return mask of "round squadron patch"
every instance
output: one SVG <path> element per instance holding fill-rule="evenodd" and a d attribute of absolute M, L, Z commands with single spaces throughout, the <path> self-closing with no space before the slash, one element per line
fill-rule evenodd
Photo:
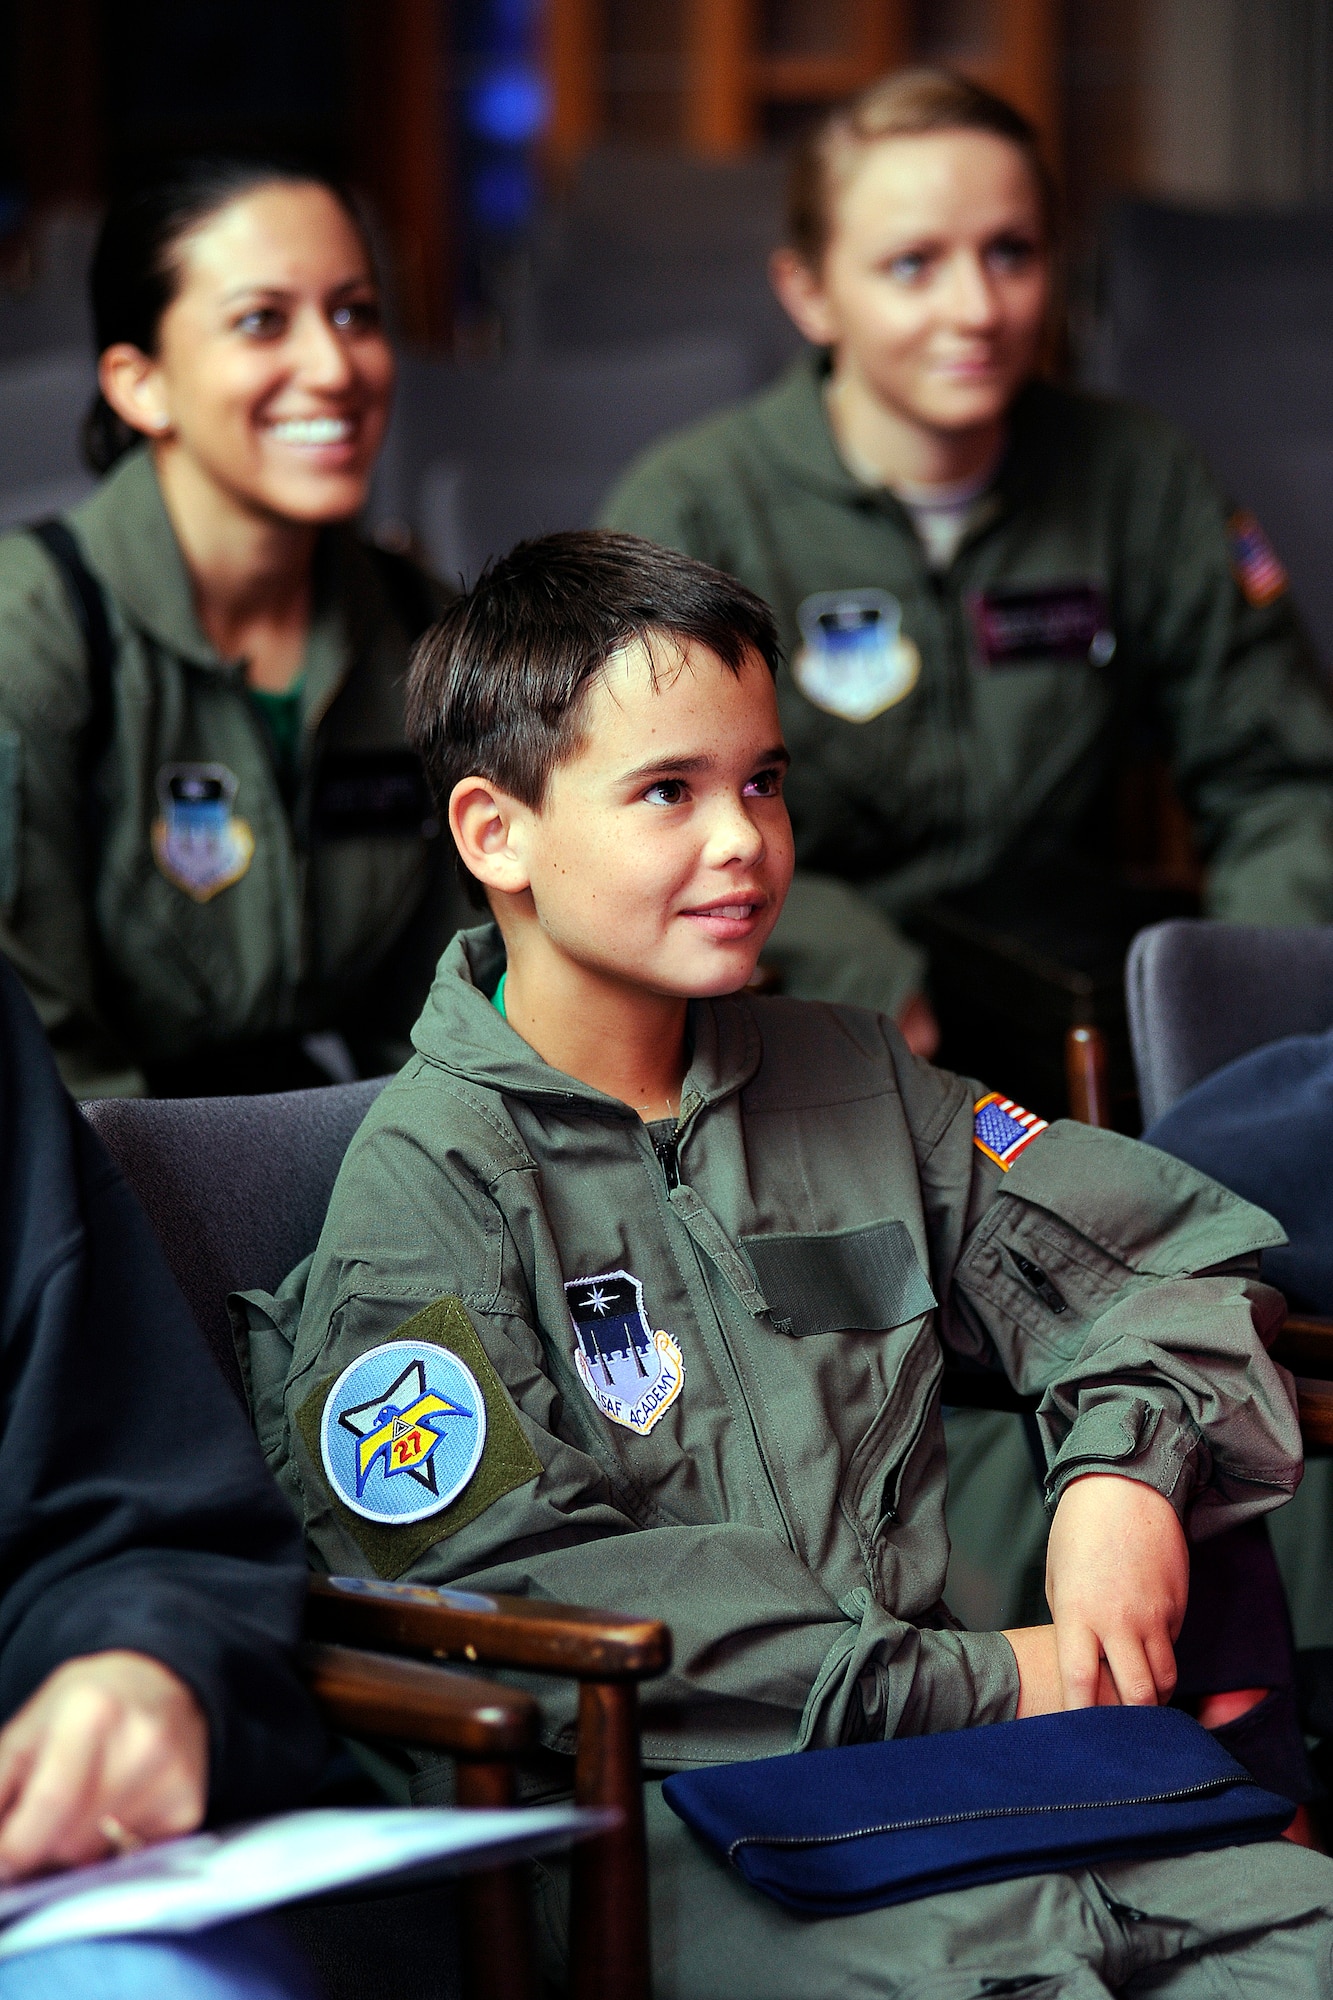
<path fill-rule="evenodd" d="M 802 692 L 814 705 L 845 720 L 858 723 L 868 721 L 905 698 L 915 686 L 922 668 L 918 647 L 901 632 L 901 606 L 896 598 L 876 587 L 837 592 L 818 593 L 805 599 L 796 612 L 805 644 L 792 661 L 793 676 Z"/>
<path fill-rule="evenodd" d="M 466 1488 L 478 1468 L 486 1438 L 486 1406 L 476 1377 L 454 1354 L 433 1344 L 398 1340 L 372 1349 L 347 1367 L 328 1393 L 321 1422 L 321 1454 L 324 1471 L 337 1498 L 366 1520 L 393 1526 L 415 1522 L 443 1510 Z"/>
<path fill-rule="evenodd" d="M 251 826 L 233 812 L 239 779 L 222 764 L 179 763 L 162 766 L 155 780 L 160 812 L 151 829 L 152 850 L 159 869 L 166 878 L 198 902 L 206 902 L 246 874 L 256 848 Z"/>

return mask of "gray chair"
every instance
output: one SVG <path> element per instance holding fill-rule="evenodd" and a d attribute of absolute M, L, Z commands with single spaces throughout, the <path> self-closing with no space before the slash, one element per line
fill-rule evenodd
<path fill-rule="evenodd" d="M 1192 1086 L 1249 1051 L 1288 1036 L 1323 1032 L 1333 1026 L 1333 927 L 1271 928 L 1182 919 L 1141 931 L 1132 944 L 1125 971 L 1131 1041 L 1145 1125 L 1151 1124 Z M 1301 1429 L 1307 1453 L 1333 1451 L 1333 1321 L 1290 1315 L 1272 1351 L 1296 1376 Z"/>
<path fill-rule="evenodd" d="M 1333 602 L 1326 553 L 1333 522 L 1333 212 L 1326 207 L 1286 212 L 1208 212 L 1137 202 L 1123 206 L 1107 234 L 1102 313 L 1091 376 L 1097 384 L 1153 406 L 1191 432 L 1236 503 L 1256 512 L 1290 572 L 1295 597 L 1327 667 L 1333 670 Z"/>
<path fill-rule="evenodd" d="M 462 461 L 444 460 L 428 468 L 421 482 L 416 520 L 427 567 L 442 580 L 472 585 L 488 558 L 504 554 L 519 541 L 558 530 L 581 528 L 591 524 L 609 480 L 605 471 L 594 466 L 530 464 L 493 469 Z"/>
<path fill-rule="evenodd" d="M 1135 937 L 1126 962 L 1126 990 L 1131 1042 L 1145 1127 L 1163 1114 L 1188 1088 L 1249 1050 L 1289 1035 L 1321 1032 L 1333 1025 L 1333 927 L 1269 928 L 1195 920 L 1177 920 L 1152 926 Z"/>
<path fill-rule="evenodd" d="M 11 361 L 0 366 L 0 529 L 72 507 L 91 491 L 96 481 L 80 457 L 80 429 L 97 383 L 90 351 L 70 349 Z"/>
<path fill-rule="evenodd" d="M 421 482 L 427 467 L 440 459 L 464 462 L 490 472 L 533 465 L 579 467 L 601 474 L 603 483 L 655 438 L 746 394 L 755 381 L 754 366 L 745 346 L 732 336 L 706 333 L 510 362 L 500 367 L 463 366 L 410 355 L 403 357 L 394 414 L 376 475 L 369 512 L 372 526 L 382 530 L 390 521 L 420 529 Z"/>
<path fill-rule="evenodd" d="M 614 1808 L 617 1825 L 576 1848 L 572 1861 L 571 1992 L 574 2000 L 649 2000 L 647 1866 L 640 1783 L 638 1680 L 663 1672 L 670 1659 L 670 1635 L 660 1622 L 505 1596 L 488 1597 L 365 1579 L 312 1578 L 304 1659 L 309 1683 L 335 1725 L 350 1734 L 440 1750 L 455 1758 L 457 1802 L 482 1808 L 516 1802 L 515 1766 L 536 1746 L 539 1710 L 531 1696 L 504 1684 L 449 1673 L 404 1655 L 577 1679 L 581 1691 L 573 1792 L 578 1803 Z M 83 1110 L 144 1206 L 178 1282 L 236 1393 L 244 1398 L 225 1302 L 233 1289 L 273 1288 L 316 1244 L 345 1149 L 387 1078 L 300 1092 L 190 1100 L 102 1100 Z M 355 1895 L 290 1911 L 287 1922 L 314 1960 L 332 2000 L 357 2000 L 383 1983 L 384 1936 L 430 1936 L 429 1960 L 412 1978 L 416 2000 L 459 2000 L 459 1942 L 437 1891 L 379 1897 Z M 462 1953 L 468 2000 L 536 2000 L 538 1979 L 529 1943 L 527 1879 L 502 1865 L 467 1876 L 462 1898 Z"/>
<path fill-rule="evenodd" d="M 273 1288 L 316 1244 L 343 1155 L 385 1078 L 265 1096 L 151 1100 L 107 1099 L 85 1105 L 85 1114 L 144 1206 L 178 1283 L 236 1393 L 243 1394 L 225 1302 L 237 1289 Z"/>

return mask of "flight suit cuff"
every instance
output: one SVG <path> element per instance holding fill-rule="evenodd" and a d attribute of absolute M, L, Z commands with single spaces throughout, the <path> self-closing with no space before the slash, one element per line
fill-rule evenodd
<path fill-rule="evenodd" d="M 1206 1447 L 1198 1430 L 1179 1412 L 1138 1397 L 1096 1403 L 1081 1412 L 1050 1465 L 1046 1478 L 1046 1502 L 1052 1514 L 1069 1483 L 1085 1475 L 1107 1473 L 1134 1479 L 1151 1486 L 1170 1502 L 1183 1522 L 1187 1508 L 1199 1485 L 1207 1479 Z"/>

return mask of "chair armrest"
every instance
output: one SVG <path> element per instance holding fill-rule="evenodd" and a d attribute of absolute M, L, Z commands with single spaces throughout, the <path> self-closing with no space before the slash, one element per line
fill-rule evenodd
<path fill-rule="evenodd" d="M 480 1664 L 560 1674 L 584 1681 L 635 1681 L 660 1674 L 671 1662 L 669 1629 L 658 1620 L 619 1618 L 611 1613 L 529 1599 L 361 1579 L 311 1576 L 305 1625 L 309 1637 L 375 1648 L 401 1648 Z"/>
<path fill-rule="evenodd" d="M 1289 1315 L 1271 1350 L 1273 1358 L 1296 1374 L 1317 1379 L 1333 1380 L 1333 1320 L 1300 1315 Z"/>
<path fill-rule="evenodd" d="M 441 1749 L 459 1757 L 491 1761 L 514 1759 L 531 1749 L 537 1741 L 538 1703 L 519 1690 L 415 1660 L 308 1641 L 299 1650 L 300 1671 L 328 1720 L 336 1727 L 358 1736 L 381 1737 Z"/>

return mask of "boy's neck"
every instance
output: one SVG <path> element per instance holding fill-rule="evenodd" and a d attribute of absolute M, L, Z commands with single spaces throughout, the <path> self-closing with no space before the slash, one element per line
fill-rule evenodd
<path fill-rule="evenodd" d="M 686 1066 L 687 1000 L 648 992 L 627 982 L 579 964 L 552 947 L 545 934 L 529 935 L 524 925 L 517 935 L 505 935 L 508 958 L 503 1007 L 508 1024 L 553 1068 L 631 1106 L 646 1123 L 678 1114 Z"/>

